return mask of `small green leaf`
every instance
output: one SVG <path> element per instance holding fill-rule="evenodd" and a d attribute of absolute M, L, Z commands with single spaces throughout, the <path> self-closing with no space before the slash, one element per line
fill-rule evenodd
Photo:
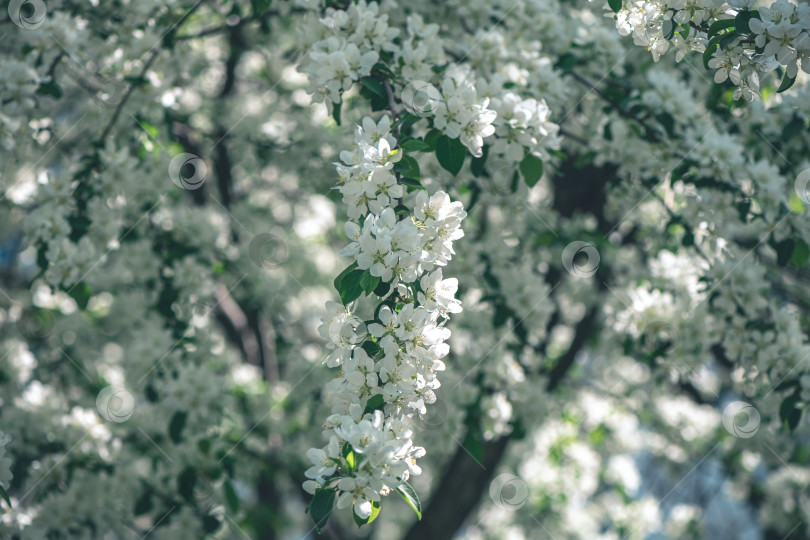
<path fill-rule="evenodd" d="M 355 300 L 361 295 L 364 289 L 361 284 L 361 280 L 365 272 L 366 271 L 354 268 L 341 278 L 338 283 L 337 279 L 335 284 L 341 298 L 342 303 L 346 305 Z"/>
<path fill-rule="evenodd" d="M 431 146 L 420 139 L 411 138 L 401 142 L 400 146 L 404 151 L 411 152 L 424 152 L 433 150 Z"/>
<path fill-rule="evenodd" d="M 791 432 L 795 430 L 801 420 L 802 410 L 797 407 L 799 400 L 798 392 L 788 397 L 780 404 L 779 415 L 782 422 Z"/>
<path fill-rule="evenodd" d="M 666 40 L 671 40 L 674 36 L 675 30 L 677 26 L 674 21 L 670 18 L 671 19 L 665 19 L 662 24 L 662 32 Z"/>
<path fill-rule="evenodd" d="M 399 183 L 410 187 L 414 187 L 422 189 L 424 189 L 424 186 L 417 180 L 410 178 L 400 178 Z"/>
<path fill-rule="evenodd" d="M 440 165 L 455 177 L 462 169 L 466 153 L 466 147 L 462 144 L 458 138 L 451 139 L 447 135 L 443 135 L 436 141 L 436 154 Z"/>
<path fill-rule="evenodd" d="M 204 532 L 209 533 L 213 533 L 219 528 L 221 524 L 218 518 L 210 514 L 205 516 L 202 518 Z"/>
<path fill-rule="evenodd" d="M 187 419 L 187 412 L 182 411 L 175 412 L 170 421 L 168 429 L 169 435 L 171 439 L 175 444 L 179 444 L 181 441 L 182 432 L 185 426 Z"/>
<path fill-rule="evenodd" d="M 2 485 L 0 485 L 0 496 L 6 503 L 9 507 L 11 510 L 12 506 L 11 501 L 9 496 L 5 489 L 4 489 Z"/>
<path fill-rule="evenodd" d="M 50 96 L 56 99 L 61 98 L 63 94 L 60 86 L 53 80 L 46 83 L 41 83 L 37 89 L 36 94 L 39 95 Z"/>
<path fill-rule="evenodd" d="M 373 358 L 382 350 L 378 344 L 373 341 L 369 340 L 365 341 L 361 344 L 361 348 L 366 351 L 369 357 Z M 368 412 L 367 410 L 363 413 Z"/>
<path fill-rule="evenodd" d="M 363 414 L 372 413 L 377 410 L 382 410 L 384 403 L 384 398 L 382 394 L 375 394 L 369 398 L 364 409 Z"/>
<path fill-rule="evenodd" d="M 373 77 L 365 77 L 360 80 L 362 85 L 374 94 L 380 97 L 387 99 L 387 95 L 383 83 Z"/>
<path fill-rule="evenodd" d="M 422 507 L 418 497 L 415 491 L 407 482 L 404 482 L 396 489 L 409 506 L 413 509 L 417 516 L 418 520 L 421 520 L 422 514 Z"/>
<path fill-rule="evenodd" d="M 710 26 L 707 34 L 710 38 L 722 30 L 734 27 L 736 23 L 735 19 L 724 19 L 722 20 L 717 20 Z"/>
<path fill-rule="evenodd" d="M 615 13 L 621 10 L 622 6 L 622 0 L 608 0 L 609 7 L 611 8 L 614 13 Z"/>
<path fill-rule="evenodd" d="M 795 245 L 794 239 L 789 238 L 775 244 L 774 247 L 777 253 L 777 264 L 781 267 L 785 267 L 791 260 Z"/>
<path fill-rule="evenodd" d="M 231 513 L 235 514 L 239 512 L 240 506 L 240 500 L 230 480 L 226 479 L 223 484 L 223 495 L 227 506 Z"/>
<path fill-rule="evenodd" d="M 186 500 L 192 500 L 194 490 L 197 480 L 197 472 L 193 467 L 187 466 L 177 475 L 177 491 Z"/>
<path fill-rule="evenodd" d="M 341 124 L 341 114 L 342 100 L 342 96 L 341 99 L 338 103 L 333 103 L 332 116 L 338 126 L 342 125 Z"/>
<path fill-rule="evenodd" d="M 310 515 L 314 522 L 319 534 L 325 526 L 334 508 L 336 493 L 335 489 L 329 488 L 318 488 L 306 510 Z"/>
<path fill-rule="evenodd" d="M 810 257 L 810 247 L 800 238 L 796 238 L 791 256 L 790 263 L 800 268 L 806 266 Z"/>
<path fill-rule="evenodd" d="M 254 16 L 262 15 L 268 10 L 273 0 L 251 0 L 251 5 L 253 12 Z"/>
<path fill-rule="evenodd" d="M 487 158 L 488 157 L 489 145 L 484 145 L 482 149 L 482 153 L 481 157 L 474 157 L 471 161 L 471 170 L 472 174 L 476 177 L 480 177 L 484 173 L 484 169 Z"/>
<path fill-rule="evenodd" d="M 92 291 L 89 285 L 84 282 L 79 282 L 67 290 L 69 296 L 75 300 L 79 309 L 83 310 L 87 307 L 89 300 L 92 296 Z"/>
<path fill-rule="evenodd" d="M 751 33 L 749 22 L 752 16 L 750 11 L 744 10 L 738 13 L 735 18 L 735 27 L 736 31 L 743 33 Z"/>
<path fill-rule="evenodd" d="M 354 470 L 357 465 L 357 458 L 350 444 L 347 443 L 344 447 L 343 456 L 350 471 Z"/>
<path fill-rule="evenodd" d="M 357 264 L 358 263 L 354 262 L 346 268 L 335 278 L 334 283 L 335 289 L 340 292 L 341 287 L 341 283 L 344 278 L 350 273 L 357 268 Z"/>
<path fill-rule="evenodd" d="M 432 151 L 435 151 L 437 144 L 438 139 L 442 136 L 442 132 L 437 129 L 432 129 L 423 138 L 424 142 L 430 146 Z"/>
<path fill-rule="evenodd" d="M 380 297 L 385 296 L 389 292 L 390 288 L 390 283 L 388 282 L 380 281 L 379 285 L 373 290 L 374 294 Z"/>
<path fill-rule="evenodd" d="M 795 83 L 796 77 L 789 77 L 785 74 L 778 89 L 777 88 L 777 93 L 783 92 L 789 89 Z"/>
<path fill-rule="evenodd" d="M 150 492 L 146 491 L 136 500 L 134 508 L 134 515 L 138 516 L 146 513 L 150 511 L 153 507 L 152 496 Z"/>
<path fill-rule="evenodd" d="M 400 173 L 401 177 L 417 180 L 421 180 L 421 173 L 417 160 L 410 156 L 403 155 L 399 162 L 394 165 L 394 171 Z"/>
<path fill-rule="evenodd" d="M 523 176 L 526 183 L 530 188 L 537 184 L 543 173 L 543 163 L 541 159 L 530 153 L 528 153 L 521 162 L 519 166 L 520 171 Z"/>
<path fill-rule="evenodd" d="M 363 273 L 360 280 L 360 285 L 362 289 L 367 295 L 374 291 L 380 282 L 380 278 L 375 276 L 371 275 L 370 270 L 366 269 Z"/>
<path fill-rule="evenodd" d="M 357 515 L 353 508 L 353 515 L 355 523 L 360 527 L 364 525 L 372 523 L 376 519 L 379 514 L 381 510 L 381 505 L 379 501 L 371 501 L 372 508 L 372 512 L 368 518 L 364 519 Z"/>
<path fill-rule="evenodd" d="M 723 36 L 713 36 L 709 41 L 703 54 L 703 60 L 705 69 L 710 70 L 709 61 L 713 56 L 717 48 L 719 43 Z"/>

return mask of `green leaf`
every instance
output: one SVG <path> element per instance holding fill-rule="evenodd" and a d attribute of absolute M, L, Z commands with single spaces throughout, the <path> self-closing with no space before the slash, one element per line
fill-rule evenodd
<path fill-rule="evenodd" d="M 365 272 L 366 271 L 355 268 L 340 279 L 339 284 L 337 278 L 335 284 L 341 298 L 342 303 L 346 305 L 355 300 L 361 295 L 364 290 L 360 282 Z"/>
<path fill-rule="evenodd" d="M 133 512 L 137 516 L 142 515 L 150 511 L 153 507 L 152 496 L 150 492 L 146 491 L 136 500 Z"/>
<path fill-rule="evenodd" d="M 614 13 L 619 11 L 622 7 L 622 0 L 608 0 L 609 7 L 611 8 Z"/>
<path fill-rule="evenodd" d="M 372 275 L 368 269 L 364 271 L 360 280 L 360 285 L 362 289 L 367 295 L 374 291 L 380 282 L 380 278 Z"/>
<path fill-rule="evenodd" d="M 408 186 L 422 189 L 425 187 L 419 181 L 411 178 L 401 178 L 398 183 Z"/>
<path fill-rule="evenodd" d="M 454 176 L 455 176 L 461 171 L 466 154 L 466 147 L 462 144 L 458 138 L 452 139 L 446 135 L 442 135 L 436 142 L 436 154 L 440 165 Z"/>
<path fill-rule="evenodd" d="M 487 158 L 488 157 L 489 145 L 484 145 L 482 149 L 482 153 L 481 157 L 476 157 L 472 158 L 471 163 L 471 170 L 472 174 L 476 177 L 480 177 L 484 173 L 484 169 Z"/>
<path fill-rule="evenodd" d="M 785 74 L 778 89 L 777 88 L 777 93 L 783 92 L 789 89 L 795 83 L 796 77 L 789 77 Z"/>
<path fill-rule="evenodd" d="M 272 3 L 272 0 L 251 0 L 251 5 L 253 13 L 256 16 L 264 14 L 269 8 Z"/>
<path fill-rule="evenodd" d="M 190 501 L 193 497 L 193 493 L 197 479 L 197 472 L 193 467 L 187 466 L 177 475 L 177 491 L 183 498 Z"/>
<path fill-rule="evenodd" d="M 35 94 L 39 95 L 50 96 L 56 99 L 61 98 L 63 94 L 60 86 L 53 80 L 46 83 L 41 83 L 37 89 Z"/>
<path fill-rule="evenodd" d="M 346 268 L 335 278 L 334 283 L 335 289 L 340 292 L 341 287 L 341 283 L 344 278 L 350 273 L 357 268 L 357 264 L 358 263 L 354 262 Z"/>
<path fill-rule="evenodd" d="M 69 296 L 75 300 L 79 309 L 84 310 L 87 306 L 92 295 L 92 291 L 89 285 L 84 282 L 79 282 L 67 290 Z"/>
<path fill-rule="evenodd" d="M 713 57 L 714 53 L 716 50 L 720 40 L 724 37 L 722 36 L 713 36 L 709 41 L 703 54 L 703 60 L 705 69 L 709 70 L 710 68 L 708 64 L 709 60 Z"/>
<path fill-rule="evenodd" d="M 797 115 L 794 115 L 793 119 L 783 127 L 781 135 L 782 139 L 787 141 L 795 137 L 804 130 L 804 122 L 802 118 Z"/>
<path fill-rule="evenodd" d="M 230 480 L 226 479 L 223 485 L 223 493 L 226 504 L 231 513 L 235 514 L 239 512 L 240 506 L 240 500 Z"/>
<path fill-rule="evenodd" d="M 736 31 L 747 34 L 751 32 L 749 22 L 752 16 L 750 11 L 744 10 L 738 13 L 735 18 L 735 27 Z"/>
<path fill-rule="evenodd" d="M 665 19 L 662 24 L 662 31 L 665 39 L 669 41 L 674 37 L 675 29 L 678 27 L 672 19 Z"/>
<path fill-rule="evenodd" d="M 364 409 L 363 414 L 372 413 L 377 410 L 382 410 L 384 403 L 384 398 L 382 394 L 375 394 L 369 398 Z"/>
<path fill-rule="evenodd" d="M 800 238 L 796 238 L 790 260 L 790 263 L 800 268 L 806 266 L 810 257 L 810 247 Z"/>
<path fill-rule="evenodd" d="M 333 103 L 333 107 L 332 116 L 338 126 L 342 125 L 341 124 L 341 114 L 342 100 L 342 96 L 341 99 L 338 103 Z"/>
<path fill-rule="evenodd" d="M 789 238 L 777 243 L 773 246 L 777 253 L 777 264 L 781 267 L 785 267 L 791 260 L 794 249 L 795 243 L 793 239 Z"/>
<path fill-rule="evenodd" d="M 418 497 L 414 489 L 406 482 L 404 482 L 396 489 L 409 506 L 413 509 L 417 516 L 418 520 L 421 520 L 422 514 L 422 507 Z"/>
<path fill-rule="evenodd" d="M 421 172 L 417 161 L 412 156 L 403 155 L 399 162 L 394 165 L 394 171 L 400 173 L 401 177 L 417 180 L 421 180 Z"/>
<path fill-rule="evenodd" d="M 325 526 L 334 508 L 336 493 L 335 489 L 331 488 L 318 488 L 306 510 L 310 515 L 314 522 L 319 534 Z"/>
<path fill-rule="evenodd" d="M 382 95 L 370 88 L 375 84 L 370 81 L 363 85 L 362 83 L 359 94 L 369 101 L 372 111 L 378 111 L 386 109 L 388 106 L 388 100 L 383 89 Z M 377 79 L 368 78 L 372 81 L 380 82 L 375 80 Z"/>
<path fill-rule="evenodd" d="M 361 84 L 371 92 L 376 95 L 383 98 L 387 99 L 387 95 L 383 83 L 373 77 L 365 77 L 360 80 Z"/>
<path fill-rule="evenodd" d="M 710 38 L 722 30 L 734 27 L 736 23 L 736 19 L 724 19 L 722 20 L 717 20 L 710 26 L 707 34 Z"/>
<path fill-rule="evenodd" d="M 797 407 L 799 400 L 798 393 L 794 393 L 783 401 L 780 406 L 779 413 L 780 418 L 783 424 L 786 425 L 791 432 L 795 430 L 801 420 L 802 410 Z"/>
<path fill-rule="evenodd" d="M 357 459 L 352 447 L 350 443 L 345 443 L 343 447 L 342 454 L 350 470 L 354 470 L 357 465 Z"/>
<path fill-rule="evenodd" d="M 169 424 L 168 430 L 170 438 L 175 444 L 179 444 L 181 441 L 181 436 L 187 420 L 187 413 L 183 411 L 177 411 L 172 417 Z"/>
<path fill-rule="evenodd" d="M 366 351 L 370 358 L 374 358 L 382 349 L 378 344 L 371 340 L 367 340 L 361 344 L 361 348 Z"/>
<path fill-rule="evenodd" d="M 204 516 L 202 520 L 203 524 L 203 528 L 206 533 L 213 533 L 219 528 L 221 524 L 218 518 L 214 516 L 209 514 L 209 515 Z"/>
<path fill-rule="evenodd" d="M 9 507 L 11 510 L 12 506 L 11 501 L 9 496 L 5 489 L 4 489 L 2 485 L 0 485 L 0 496 L 6 503 Z"/>
<path fill-rule="evenodd" d="M 379 501 L 372 501 L 372 511 L 369 517 L 366 519 L 361 518 L 352 510 L 355 523 L 360 527 L 364 525 L 372 523 L 376 519 L 379 514 L 381 510 L 381 505 Z"/>
<path fill-rule="evenodd" d="M 432 151 L 433 149 L 431 146 L 420 139 L 411 138 L 401 142 L 400 146 L 404 151 L 411 152 L 421 152 Z"/>
<path fill-rule="evenodd" d="M 423 118 L 414 114 L 409 113 L 404 115 L 397 120 L 392 124 L 392 129 L 399 126 L 400 132 L 405 134 L 409 132 L 412 125 Z"/>
<path fill-rule="evenodd" d="M 543 163 L 541 159 L 530 153 L 528 153 L 521 162 L 519 166 L 520 171 L 523 176 L 526 183 L 529 187 L 533 187 L 539 180 L 542 176 L 543 172 Z"/>
<path fill-rule="evenodd" d="M 390 288 L 390 283 L 388 282 L 380 281 L 379 285 L 373 290 L 374 294 L 380 297 L 385 296 L 388 292 Z"/>
<path fill-rule="evenodd" d="M 423 138 L 424 142 L 430 146 L 432 151 L 435 151 L 437 144 L 438 139 L 442 136 L 442 132 L 437 129 L 432 129 Z"/>

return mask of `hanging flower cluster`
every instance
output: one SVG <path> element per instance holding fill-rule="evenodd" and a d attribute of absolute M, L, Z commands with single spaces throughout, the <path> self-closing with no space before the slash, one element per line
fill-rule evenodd
<path fill-rule="evenodd" d="M 422 472 L 415 460 L 425 454 L 425 449 L 413 445 L 413 419 L 427 412 L 426 406 L 436 401 L 437 373 L 444 370 L 450 332 L 445 326 L 450 314 L 462 311 L 460 301 L 455 298 L 458 284 L 455 278 L 444 279 L 442 269 L 454 255 L 452 242 L 464 236 L 459 224 L 467 216 L 460 202 L 452 202 L 447 194 L 440 191 L 430 196 L 421 189 L 407 194 L 394 175 L 392 167 L 403 155 L 390 131 L 391 121 L 386 115 L 378 124 L 366 117 L 355 133 L 356 150 L 341 153 L 342 164 L 336 164 L 342 182 L 337 188 L 343 193 L 351 217 L 367 207 L 371 212 L 347 222 L 344 229 L 351 242 L 340 252 L 354 260 L 335 282 L 343 303 L 330 302 L 327 307 L 332 314 L 324 319 L 320 331 L 330 351 L 325 364 L 340 368 L 339 375 L 326 386 L 332 413 L 323 425 L 327 445 L 307 451 L 313 466 L 306 471 L 305 489 L 316 495 L 310 508 L 317 525 L 321 523 L 318 509 L 326 499 L 330 507 L 336 496 L 338 509 L 353 506 L 355 519 L 368 523 L 379 513 L 380 497 L 398 489 L 413 506 L 418 504 L 407 482 L 410 475 Z M 379 298 L 371 319 L 365 321 L 358 315 L 361 293 Z"/>

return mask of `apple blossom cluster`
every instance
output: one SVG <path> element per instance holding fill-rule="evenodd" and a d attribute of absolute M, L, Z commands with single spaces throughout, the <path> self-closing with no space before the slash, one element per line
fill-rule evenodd
<path fill-rule="evenodd" d="M 325 101 L 330 109 L 341 100 L 341 94 L 352 87 L 353 83 L 363 77 L 368 76 L 380 57 L 378 51 L 390 51 L 392 47 L 392 39 L 399 34 L 399 29 L 388 27 L 387 14 L 379 15 L 379 5 L 362 0 L 345 10 L 327 9 L 321 21 L 320 33 L 328 36 L 315 42 L 307 56 L 301 63 L 301 69 L 309 75 L 311 86 L 309 90 L 316 102 Z M 314 25 L 303 25 L 302 32 L 311 32 L 318 27 Z M 306 36 L 310 39 L 315 36 Z"/>
<path fill-rule="evenodd" d="M 513 162 L 520 162 L 527 152 L 543 157 L 548 157 L 548 149 L 559 149 L 560 141 L 558 134 L 560 126 L 550 121 L 551 111 L 545 101 L 532 98 L 523 99 L 516 93 L 508 91 L 502 95 L 493 99 L 492 106 L 497 115 L 494 132 L 496 136 L 491 146 L 490 151 Z"/>
<path fill-rule="evenodd" d="M 749 102 L 760 95 L 761 78 L 781 66 L 785 73 L 780 90 L 788 88 L 795 80 L 799 69 L 810 74 L 810 6 L 806 3 L 793 3 L 788 0 L 777 0 L 767 7 L 756 9 L 755 1 L 747 0 L 712 0 L 695 4 L 680 0 L 675 2 L 651 1 L 619 1 L 616 4 L 616 25 L 621 35 L 632 34 L 635 44 L 648 48 L 656 61 L 671 48 L 676 50 L 676 60 L 681 61 L 689 52 L 703 52 L 706 67 L 715 70 L 714 81 L 719 84 L 729 79 L 735 86 L 734 99 L 742 97 Z"/>
<path fill-rule="evenodd" d="M 489 98 L 480 99 L 475 88 L 462 70 L 458 69 L 444 79 L 441 90 L 443 99 L 437 102 L 434 110 L 429 111 L 434 114 L 434 125 L 445 132 L 449 137 L 454 138 L 458 137 L 474 157 L 482 157 L 483 139 L 496 133 L 493 124 L 497 116 L 497 112 L 488 108 Z"/>
<path fill-rule="evenodd" d="M 391 120 L 387 115 L 377 122 L 365 117 L 355 135 L 356 150 L 341 152 L 342 164 L 336 164 L 343 195 L 352 218 L 344 226 L 350 242 L 340 253 L 353 259 L 348 272 L 339 276 L 336 285 L 345 304 L 327 303 L 328 315 L 319 329 L 330 351 L 324 363 L 341 369 L 337 377 L 325 385 L 332 414 L 325 422 L 323 436 L 329 441 L 325 447 L 310 449 L 307 454 L 312 464 L 303 487 L 312 494 L 337 493 L 337 508 L 352 507 L 356 518 L 367 522 L 375 517 L 381 496 L 402 488 L 410 476 L 422 472 L 415 460 L 425 455 L 425 449 L 413 445 L 413 421 L 427 412 L 427 406 L 437 401 L 435 391 L 441 386 L 436 374 L 444 370 L 450 331 L 445 325 L 450 315 L 462 312 L 461 302 L 455 298 L 459 282 L 454 278 L 444 278 L 442 269 L 454 255 L 453 242 L 464 235 L 460 225 L 466 214 L 460 202 L 452 202 L 448 194 L 440 191 L 430 196 L 422 189 L 407 195 L 392 172 L 392 165 L 401 158 L 403 150 L 391 148 L 398 143 L 390 132 Z M 343 295 L 356 279 L 367 293 L 373 292 L 381 300 L 370 322 L 358 317 L 358 300 Z"/>

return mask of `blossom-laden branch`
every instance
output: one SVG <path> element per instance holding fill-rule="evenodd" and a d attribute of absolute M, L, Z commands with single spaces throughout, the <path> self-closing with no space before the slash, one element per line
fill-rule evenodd
<path fill-rule="evenodd" d="M 309 510 L 318 527 L 324 526 L 335 500 L 339 509 L 351 506 L 357 523 L 373 522 L 380 510 L 380 496 L 399 491 L 419 514 L 419 501 L 406 480 L 422 471 L 416 462 L 426 451 L 412 442 L 414 419 L 427 413 L 427 406 L 436 401 L 435 391 L 440 385 L 436 374 L 444 370 L 450 332 L 445 325 L 451 314 L 461 312 L 461 302 L 455 298 L 457 279 L 443 277 L 442 269 L 453 256 L 453 242 L 463 236 L 460 225 L 466 214 L 460 202 L 452 202 L 447 194 L 440 191 L 429 197 L 423 189 L 408 194 L 393 174 L 393 166 L 404 154 L 391 134 L 391 117 L 385 116 L 377 123 L 366 116 L 355 137 L 356 150 L 341 152 L 339 189 L 350 203 L 350 219 L 344 229 L 351 242 L 340 253 L 354 260 L 334 282 L 343 303 L 330 302 L 331 316 L 324 319 L 320 330 L 331 351 L 325 361 L 329 367 L 340 367 L 339 375 L 326 386 L 332 413 L 323 425 L 327 445 L 306 452 L 314 466 L 307 470 L 304 488 L 315 495 Z M 378 303 L 367 320 L 362 320 L 359 298 L 363 292 L 376 298 Z M 391 206 L 396 199 L 407 201 L 408 205 Z"/>
<path fill-rule="evenodd" d="M 714 82 L 720 84 L 728 80 L 737 87 L 733 95 L 735 100 L 741 97 L 750 102 L 760 94 L 761 77 L 776 69 L 785 70 L 778 92 L 782 92 L 794 84 L 799 69 L 810 74 L 810 5 L 804 3 L 794 4 L 786 0 L 777 0 L 768 7 L 754 9 L 756 3 L 752 0 L 716 0 L 704 3 L 697 7 L 682 0 L 668 1 L 635 1 L 609 0 L 610 7 L 617 13 L 616 26 L 622 35 L 632 34 L 635 43 L 648 48 L 656 61 L 671 48 L 676 49 L 676 60 L 681 61 L 689 52 L 703 52 L 704 67 L 715 70 Z"/>

